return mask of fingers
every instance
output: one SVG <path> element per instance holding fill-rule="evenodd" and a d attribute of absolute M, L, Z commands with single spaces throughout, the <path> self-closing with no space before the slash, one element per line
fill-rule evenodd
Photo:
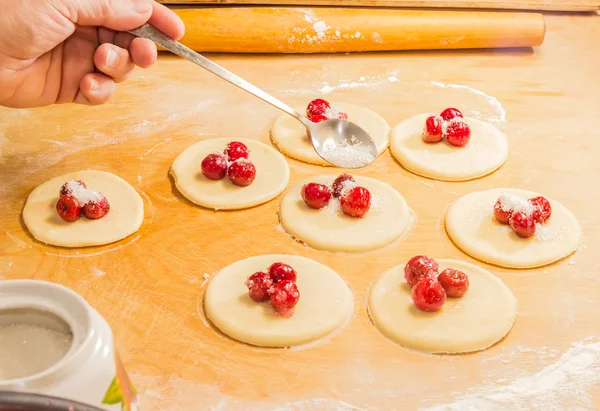
<path fill-rule="evenodd" d="M 168 36 L 176 40 L 180 39 L 183 37 L 185 30 L 184 24 L 180 17 L 175 14 L 172 10 L 161 4 L 154 2 L 153 5 L 153 12 L 151 17 L 149 23 L 161 31 Z"/>
<path fill-rule="evenodd" d="M 131 75 L 135 67 L 134 63 L 130 57 L 130 53 L 126 50 L 111 44 L 106 43 L 99 46 L 94 55 L 94 64 L 99 71 L 112 78 L 117 83 L 124 81 Z"/>
<path fill-rule="evenodd" d="M 89 73 L 83 77 L 80 83 L 78 92 L 74 100 L 75 103 L 89 105 L 98 105 L 106 103 L 111 98 L 115 91 L 115 84 L 112 78 L 100 73 Z"/>
<path fill-rule="evenodd" d="M 136 38 L 131 41 L 130 48 L 131 57 L 136 66 L 143 68 L 148 68 L 154 64 L 157 58 L 157 49 L 155 45 L 152 41 L 145 39 L 140 38 Z"/>

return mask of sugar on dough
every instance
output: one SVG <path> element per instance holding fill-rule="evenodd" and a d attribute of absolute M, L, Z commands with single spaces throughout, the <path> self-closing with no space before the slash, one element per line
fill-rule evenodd
<path fill-rule="evenodd" d="M 549 264 L 565 257 L 574 252 L 580 244 L 581 230 L 579 223 L 572 213 L 563 205 L 547 197 L 552 207 L 551 217 L 544 225 L 536 224 L 536 232 L 533 237 L 526 239 L 518 237 L 509 226 L 499 223 L 493 215 L 493 207 L 499 196 L 506 193 L 528 199 L 541 195 L 534 192 L 524 190 L 500 188 L 470 193 L 462 197 L 452 204 L 447 211 L 445 225 L 449 237 L 458 247 L 471 256 L 485 262 L 509 268 L 531 268 Z"/>
<path fill-rule="evenodd" d="M 275 149 L 258 141 L 246 139 L 217 138 L 205 140 L 194 144 L 186 149 L 175 159 L 170 172 L 174 179 L 177 188 L 187 199 L 196 204 L 206 208 L 221 210 L 234 210 L 252 207 L 269 201 L 284 191 L 289 179 L 290 174 L 289 167 L 284 157 Z M 209 154 L 215 152 L 222 152 L 226 146 L 231 141 L 243 142 L 250 149 L 249 160 L 256 166 L 256 177 L 251 185 L 244 187 L 236 186 L 226 177 L 220 180 L 208 180 L 201 172 L 201 161 Z"/>
<path fill-rule="evenodd" d="M 56 177 L 42 184 L 33 190 L 28 197 L 23 212 L 23 219 L 28 229 L 37 240 L 47 244 L 65 247 L 81 247 L 102 245 L 118 241 L 136 232 L 141 226 L 144 215 L 143 199 L 129 183 L 117 176 L 107 172 L 92 170 L 85 170 Z M 101 219 L 95 220 L 88 219 L 83 216 L 75 222 L 66 222 L 57 214 L 56 207 L 61 186 L 69 180 L 82 180 L 89 189 L 98 191 L 106 197 L 110 205 L 110 212 Z"/>
<path fill-rule="evenodd" d="M 303 344 L 321 339 L 345 325 L 353 313 L 353 294 L 345 282 L 336 272 L 324 265 L 308 258 L 291 255 L 263 255 L 248 258 L 234 263 L 219 272 L 210 280 L 204 299 L 204 306 L 207 317 L 221 332 L 239 341 L 253 345 L 268 347 L 285 347 Z M 297 284 L 300 294 L 293 317 L 287 318 L 278 317 L 269 302 L 260 303 L 253 301 L 249 296 L 245 281 L 252 274 L 258 271 L 265 271 L 273 262 L 281 262 L 291 265 L 297 272 Z"/>
<path fill-rule="evenodd" d="M 271 138 L 274 144 L 280 148 L 282 152 L 291 157 L 301 161 L 313 164 L 331 166 L 316 153 L 308 137 L 304 126 L 289 115 L 285 114 L 276 119 L 271 131 Z M 377 148 L 377 155 L 379 155 L 388 148 L 390 126 L 380 115 L 368 109 L 356 105 L 341 103 L 332 103 L 332 107 L 339 109 L 347 113 L 349 118 L 348 119 L 364 129 L 372 138 Z M 297 111 L 304 113 L 305 109 L 298 108 Z"/>
<path fill-rule="evenodd" d="M 369 294 L 368 309 L 374 324 L 385 336 L 405 347 L 428 353 L 448 354 L 472 352 L 486 349 L 504 338 L 512 327 L 517 315 L 517 301 L 510 289 L 498 278 L 489 272 L 477 266 L 462 261 L 439 259 L 440 272 L 446 268 L 454 268 L 465 272 L 469 277 L 469 290 L 462 298 L 447 298 L 441 309 L 435 312 L 425 312 L 418 309 L 414 304 L 411 297 L 411 288 L 404 279 L 404 264 L 394 267 L 380 276 L 372 286 Z"/>
<path fill-rule="evenodd" d="M 477 178 L 491 173 L 503 165 L 508 155 L 508 145 L 506 136 L 493 125 L 467 116 L 465 120 L 471 129 L 471 136 L 469 142 L 464 147 L 454 147 L 445 140 L 434 144 L 423 142 L 422 135 L 426 118 L 432 114 L 420 114 L 405 120 L 393 128 L 390 134 L 390 151 L 403 167 L 415 174 L 434 179 L 445 181 L 463 181 Z"/>
<path fill-rule="evenodd" d="M 354 252 L 367 251 L 383 247 L 397 240 L 410 229 L 415 217 L 402 195 L 391 186 L 375 179 L 359 176 L 353 176 L 358 184 L 368 189 L 372 196 L 371 208 L 363 218 L 350 217 L 342 213 L 337 199 L 332 198 L 328 206 L 322 209 L 318 210 L 308 208 L 301 197 L 301 190 L 304 184 L 311 182 L 316 182 L 330 186 L 338 174 L 326 174 L 313 177 L 300 182 L 290 188 L 283 198 L 280 207 L 280 219 L 284 230 L 295 238 L 314 248 L 329 251 L 341 251 Z"/>

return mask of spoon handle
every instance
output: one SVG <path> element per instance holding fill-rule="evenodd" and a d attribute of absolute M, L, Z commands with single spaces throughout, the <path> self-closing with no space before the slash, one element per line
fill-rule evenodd
<path fill-rule="evenodd" d="M 287 105 L 274 97 L 215 63 L 205 57 L 182 44 L 170 38 L 149 24 L 146 24 L 136 29 L 132 30 L 128 32 L 138 37 L 145 38 L 181 57 L 186 59 L 200 66 L 227 81 L 250 93 L 301 121 L 307 127 L 311 126 L 309 120 Z"/>

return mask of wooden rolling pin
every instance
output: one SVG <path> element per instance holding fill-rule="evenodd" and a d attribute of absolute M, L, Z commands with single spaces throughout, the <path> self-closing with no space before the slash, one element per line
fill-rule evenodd
<path fill-rule="evenodd" d="M 453 11 L 428 11 L 381 9 L 257 7 L 208 7 L 186 8 L 174 8 L 186 25 L 186 34 L 182 42 L 189 47 L 200 52 L 255 53 L 302 53 L 448 49 L 529 47 L 542 45 L 545 33 L 545 23 L 542 14 L 503 12 Z"/>

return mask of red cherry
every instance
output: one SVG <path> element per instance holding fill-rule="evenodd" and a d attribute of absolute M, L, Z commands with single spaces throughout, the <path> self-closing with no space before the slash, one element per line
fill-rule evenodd
<path fill-rule="evenodd" d="M 545 223 L 550 217 L 552 212 L 551 206 L 549 202 L 544 196 L 539 196 L 528 200 L 533 204 L 534 208 L 533 216 L 536 221 L 541 224 Z"/>
<path fill-rule="evenodd" d="M 440 115 L 441 116 L 443 120 L 448 121 L 456 117 L 463 118 L 463 114 L 458 109 L 452 108 L 448 108 L 444 110 L 443 110 Z"/>
<path fill-rule="evenodd" d="M 461 121 L 453 121 L 448 124 L 446 128 L 446 137 L 448 141 L 451 145 L 460 147 L 466 145 L 470 138 L 470 128 L 465 122 Z"/>
<path fill-rule="evenodd" d="M 308 183 L 303 186 L 301 191 L 301 195 L 306 204 L 309 208 L 318 209 L 325 207 L 329 202 L 331 197 L 331 193 L 330 189 L 326 186 L 322 184 L 314 183 Z"/>
<path fill-rule="evenodd" d="M 299 299 L 300 295 L 297 286 L 294 282 L 287 280 L 283 280 L 273 285 L 269 290 L 269 292 L 271 303 L 277 315 L 285 317 L 290 317 L 294 314 L 294 309 Z"/>
<path fill-rule="evenodd" d="M 363 217 L 369 209 L 371 204 L 371 194 L 366 188 L 358 186 L 345 191 L 340 198 L 340 203 L 343 213 L 352 217 Z"/>
<path fill-rule="evenodd" d="M 418 282 L 424 278 L 437 278 L 439 267 L 438 263 L 433 259 L 426 256 L 419 255 L 410 259 L 405 266 L 404 271 L 405 273 L 404 278 L 411 287 L 415 286 Z"/>
<path fill-rule="evenodd" d="M 439 310 L 446 300 L 446 293 L 440 282 L 433 278 L 426 277 L 420 280 L 412 289 L 412 299 L 417 308 L 423 311 L 433 312 Z"/>
<path fill-rule="evenodd" d="M 355 179 L 349 174 L 348 173 L 344 173 L 337 177 L 334 181 L 332 185 L 332 192 L 333 196 L 337 198 L 341 196 L 343 190 L 345 185 L 344 183 L 348 181 L 355 183 Z"/>
<path fill-rule="evenodd" d="M 205 157 L 201 164 L 202 174 L 207 178 L 211 180 L 219 180 L 225 177 L 227 170 L 227 162 L 226 158 L 223 154 L 217 153 L 212 153 Z"/>
<path fill-rule="evenodd" d="M 315 115 L 309 118 L 313 123 L 317 123 L 328 120 L 329 118 L 324 115 Z"/>
<path fill-rule="evenodd" d="M 427 143 L 437 143 L 443 139 L 442 126 L 442 119 L 438 116 L 431 116 L 426 119 L 425 126 L 422 134 L 423 140 Z"/>
<path fill-rule="evenodd" d="M 241 158 L 248 159 L 249 154 L 249 150 L 247 146 L 240 142 L 234 141 L 227 144 L 226 148 L 224 152 L 230 162 L 236 161 Z"/>
<path fill-rule="evenodd" d="M 312 118 L 313 116 L 320 115 L 324 115 L 329 108 L 330 110 L 330 104 L 326 100 L 320 99 L 314 99 L 308 104 L 306 113 L 308 118 Z"/>
<path fill-rule="evenodd" d="M 250 298 L 258 302 L 262 302 L 266 301 L 270 299 L 268 290 L 272 287 L 273 283 L 270 275 L 264 272 L 256 272 L 249 277 L 244 284 L 248 287 Z"/>
<path fill-rule="evenodd" d="M 535 233 L 536 229 L 535 222 L 533 215 L 522 212 L 513 213 L 510 219 L 510 225 L 518 236 L 523 238 L 527 238 L 532 237 Z"/>
<path fill-rule="evenodd" d="M 98 201 L 91 201 L 85 204 L 83 208 L 83 212 L 85 216 L 89 219 L 99 219 L 105 216 L 110 210 L 110 206 L 108 200 L 104 196 Z"/>
<path fill-rule="evenodd" d="M 234 162 L 229 166 L 228 175 L 233 184 L 240 186 L 247 186 L 251 184 L 254 180 L 256 176 L 256 169 L 252 162 L 245 160 L 239 160 Z"/>
<path fill-rule="evenodd" d="M 498 222 L 502 223 L 503 224 L 509 224 L 509 221 L 512 214 L 512 210 L 507 210 L 509 211 L 504 210 L 502 202 L 499 198 L 495 203 L 494 208 L 494 215 Z"/>
<path fill-rule="evenodd" d="M 80 218 L 81 211 L 81 207 L 79 202 L 73 195 L 68 194 L 61 197 L 60 198 L 57 203 L 56 208 L 59 215 L 64 221 L 70 222 L 74 222 Z"/>
<path fill-rule="evenodd" d="M 274 283 L 278 283 L 278 282 L 286 280 L 290 281 L 295 282 L 297 276 L 295 270 L 290 266 L 281 262 L 277 262 L 272 264 L 269 268 L 269 273 Z"/>
<path fill-rule="evenodd" d="M 82 188 L 86 189 L 87 187 L 85 183 L 81 180 L 72 180 L 70 181 L 69 181 L 64 184 L 63 185 L 60 190 L 60 196 L 64 196 L 67 195 L 72 194 L 72 191 L 69 186 L 74 184 L 72 183 L 78 183 Z"/>
<path fill-rule="evenodd" d="M 447 296 L 451 298 L 458 298 L 463 296 L 467 291 L 469 287 L 469 281 L 468 277 L 464 272 L 454 269 L 448 268 L 441 272 L 437 279 L 445 290 Z"/>

